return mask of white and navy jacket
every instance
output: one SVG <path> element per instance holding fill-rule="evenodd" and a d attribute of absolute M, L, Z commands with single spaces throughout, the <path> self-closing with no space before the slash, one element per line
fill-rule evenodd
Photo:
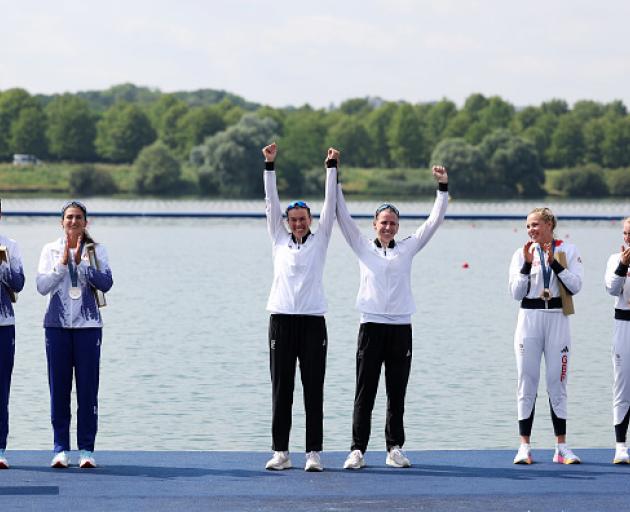
<path fill-rule="evenodd" d="M 620 315 L 616 311 L 621 310 L 627 312 L 623 316 L 630 314 L 630 283 L 627 278 L 629 267 L 620 262 L 621 253 L 615 253 L 610 256 L 608 260 L 605 276 L 605 286 L 608 293 L 616 298 L 615 305 L 616 317 Z"/>
<path fill-rule="evenodd" d="M 360 275 L 360 285 L 355 306 L 362 314 L 362 321 L 366 321 L 366 316 L 377 315 L 384 319 L 381 323 L 400 323 L 395 320 L 386 322 L 387 317 L 410 317 L 416 310 L 411 288 L 411 269 L 413 258 L 429 241 L 443 222 L 448 202 L 447 186 L 441 183 L 430 216 L 416 231 L 413 235 L 398 242 L 392 241 L 387 248 L 382 248 L 377 240 L 371 240 L 363 236 L 349 213 L 340 184 L 337 191 L 337 219 L 343 235 L 347 242 L 359 259 Z"/>
<path fill-rule="evenodd" d="M 95 244 L 96 256 L 99 266 L 99 270 L 89 265 L 87 251 L 83 250 L 82 258 L 78 267 L 78 285 L 81 289 L 81 299 L 73 300 L 69 295 L 69 290 L 72 285 L 68 266 L 60 263 L 64 251 L 65 239 L 60 238 L 44 246 L 40 257 L 36 282 L 38 292 L 43 295 L 49 295 L 47 309 L 44 319 L 44 327 L 73 328 L 87 328 L 102 327 L 102 321 L 92 287 L 106 293 L 112 287 L 113 281 L 106 250 L 102 244 Z M 72 249 L 69 256 L 74 258 Z"/>
<path fill-rule="evenodd" d="M 23 289 L 25 280 L 19 247 L 15 241 L 0 234 L 0 245 L 6 246 L 9 254 L 9 262 L 3 262 L 0 266 L 0 326 L 4 326 L 15 325 L 15 320 L 13 306 L 10 299 L 9 293 L 9 289 L 17 293 Z"/>
<path fill-rule="evenodd" d="M 509 269 L 509 289 L 513 299 L 521 302 L 524 298 L 531 299 L 539 299 L 544 289 L 544 279 L 537 244 L 533 244 L 533 260 L 531 264 L 526 264 L 524 259 L 522 246 L 514 252 Z M 560 283 L 562 283 L 569 294 L 573 295 L 578 293 L 582 287 L 583 275 L 583 264 L 577 249 L 574 245 L 560 240 L 554 240 L 554 252 L 565 252 L 567 261 L 567 268 L 563 267 L 555 258 L 551 266 L 552 270 L 549 283 L 549 287 L 552 297 L 560 297 Z M 562 313 L 562 309 L 544 309 L 550 312 Z"/>
<path fill-rule="evenodd" d="M 272 243 L 272 255 L 274 272 L 272 285 L 266 309 L 272 313 L 322 316 L 328 310 L 323 285 L 323 272 L 327 249 L 330 239 L 335 218 L 337 169 L 333 166 L 327 169 L 324 204 L 320 216 L 317 233 L 310 232 L 300 244 L 287 229 L 283 219 L 283 210 L 280 204 L 276 184 L 276 175 L 272 165 L 267 165 L 264 175 L 267 226 Z"/>

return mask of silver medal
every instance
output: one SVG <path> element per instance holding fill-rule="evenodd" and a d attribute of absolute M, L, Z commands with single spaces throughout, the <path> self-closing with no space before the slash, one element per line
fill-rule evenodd
<path fill-rule="evenodd" d="M 71 299 L 75 300 L 80 299 L 82 294 L 81 289 L 80 287 L 70 287 L 69 290 L 69 295 Z"/>

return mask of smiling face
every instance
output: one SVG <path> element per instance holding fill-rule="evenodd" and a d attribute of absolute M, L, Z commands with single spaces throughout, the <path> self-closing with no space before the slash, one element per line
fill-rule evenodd
<path fill-rule="evenodd" d="M 61 223 L 65 234 L 72 240 L 76 240 L 79 236 L 83 234 L 87 225 L 87 220 L 82 210 L 77 207 L 68 207 L 65 211 Z"/>
<path fill-rule="evenodd" d="M 629 246 L 630 248 L 630 219 L 626 219 L 624 222 L 623 227 L 623 232 L 624 242 L 628 248 Z"/>
<path fill-rule="evenodd" d="M 382 245 L 386 247 L 394 238 L 398 231 L 399 227 L 399 218 L 395 213 L 388 209 L 379 212 L 373 223 L 377 238 L 378 238 Z"/>
<path fill-rule="evenodd" d="M 309 212 L 306 208 L 294 207 L 287 211 L 287 223 L 291 232 L 296 239 L 301 240 L 310 230 L 312 218 Z"/>
<path fill-rule="evenodd" d="M 553 225 L 551 221 L 545 221 L 541 215 L 537 213 L 532 213 L 527 218 L 527 223 L 526 223 L 528 235 L 532 241 L 541 244 L 550 242 L 553 238 Z"/>

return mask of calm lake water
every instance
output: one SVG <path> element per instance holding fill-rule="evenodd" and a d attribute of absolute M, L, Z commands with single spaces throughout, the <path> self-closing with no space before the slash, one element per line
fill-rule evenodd
<path fill-rule="evenodd" d="M 103 313 L 105 323 L 102 360 L 98 449 L 205 450 L 268 450 L 270 445 L 271 396 L 266 335 L 268 318 L 265 306 L 272 275 L 270 246 L 264 220 L 166 220 L 97 218 L 91 222 L 91 234 L 108 248 L 115 283 Z M 418 311 L 414 318 L 414 357 L 406 407 L 407 449 L 441 449 L 514 448 L 517 444 L 515 369 L 512 339 L 518 307 L 507 291 L 507 271 L 512 252 L 526 241 L 524 218 L 533 203 L 454 203 L 448 212 L 523 213 L 523 222 L 490 221 L 477 223 L 448 221 L 415 260 L 412 280 Z M 618 250 L 622 240 L 619 222 L 561 222 L 557 234 L 579 246 L 585 266 L 585 283 L 575 301 L 577 314 L 572 318 L 573 348 L 569 386 L 569 442 L 575 447 L 608 447 L 613 445 L 611 402 L 612 369 L 610 359 L 613 300 L 603 289 L 603 274 L 608 255 Z M 18 323 L 11 403 L 10 449 L 49 449 L 52 445 L 42 321 L 46 300 L 35 292 L 35 275 L 41 246 L 60 235 L 59 223 L 53 218 L 3 217 L 0 231 L 20 242 L 28 282 L 16 306 Z M 325 395 L 325 450 L 344 450 L 349 447 L 354 386 L 354 356 L 359 314 L 353 307 L 358 284 L 358 264 L 335 227 L 325 270 L 325 287 L 329 303 L 327 319 L 330 340 Z M 185 202 L 92 200 L 87 205 L 96 210 L 263 210 L 263 202 Z M 554 440 L 542 378 L 533 442 L 538 447 L 550 447 Z M 557 203 L 556 211 L 622 215 L 630 213 L 629 203 Z M 296 382 L 291 451 L 304 449 L 304 418 L 299 377 Z M 384 449 L 384 387 L 380 388 L 374 412 L 370 449 Z M 3 210 L 56 210 L 61 200 L 3 200 Z M 428 213 L 430 201 L 400 204 L 402 212 Z M 370 211 L 373 203 L 351 203 L 351 212 Z M 415 230 L 416 222 L 403 221 L 400 232 L 403 236 Z M 366 234 L 370 234 L 370 221 L 359 222 Z"/>

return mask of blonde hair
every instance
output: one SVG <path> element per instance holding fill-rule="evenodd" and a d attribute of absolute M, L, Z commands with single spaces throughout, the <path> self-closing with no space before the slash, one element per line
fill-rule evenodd
<path fill-rule="evenodd" d="M 535 214 L 540 216 L 544 222 L 550 222 L 552 226 L 552 231 L 554 231 L 557 225 L 557 221 L 555 216 L 549 208 L 545 207 L 540 207 L 538 208 L 534 208 L 528 215 Z"/>

